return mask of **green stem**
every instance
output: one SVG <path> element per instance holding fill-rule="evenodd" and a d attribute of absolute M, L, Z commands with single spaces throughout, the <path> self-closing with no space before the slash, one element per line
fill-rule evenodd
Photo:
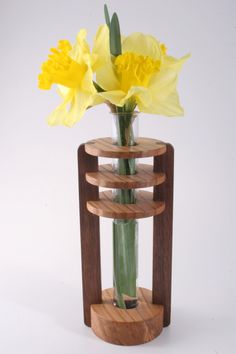
<path fill-rule="evenodd" d="M 137 276 L 136 272 L 137 264 L 137 255 L 136 234 L 137 224 L 136 220 L 114 220 L 113 225 L 114 275 L 114 283 L 117 306 L 121 308 L 125 308 L 130 307 L 126 304 L 131 303 L 127 299 L 136 299 L 136 280 Z M 133 112 L 126 113 L 123 108 L 117 107 L 118 116 L 116 120 L 117 138 L 117 144 L 120 146 L 130 146 L 135 145 L 133 129 Z M 128 175 L 136 173 L 136 168 L 135 159 L 118 159 L 118 164 L 117 173 L 121 175 Z M 133 189 L 117 189 L 116 194 L 115 201 L 122 204 L 131 204 L 135 203 L 135 194 Z M 132 300 L 134 305 L 137 301 Z"/>

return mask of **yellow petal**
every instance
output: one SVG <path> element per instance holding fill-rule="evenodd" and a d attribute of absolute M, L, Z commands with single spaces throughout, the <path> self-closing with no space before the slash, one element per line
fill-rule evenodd
<path fill-rule="evenodd" d="M 109 31 L 107 25 L 101 25 L 98 30 L 96 36 L 94 40 L 93 55 L 97 57 L 97 60 L 93 68 L 96 73 L 96 81 L 100 87 L 101 87 L 105 90 L 110 91 L 120 89 L 120 85 L 115 73 L 113 64 L 111 58 L 109 44 Z"/>
<path fill-rule="evenodd" d="M 80 120 L 87 108 L 91 105 L 92 101 L 92 96 L 89 94 L 77 91 L 78 92 L 70 92 L 62 104 L 57 107 L 50 115 L 48 118 L 48 124 L 52 126 L 59 125 L 64 125 L 70 127 Z"/>
<path fill-rule="evenodd" d="M 59 95 L 64 99 L 65 99 L 67 95 L 70 91 L 71 89 L 65 86 L 59 84 L 58 86 L 57 84 L 57 90 L 56 90 Z"/>
<path fill-rule="evenodd" d="M 131 98 L 131 96 L 138 106 L 139 108 L 140 104 L 142 107 L 143 105 L 146 106 L 150 105 L 151 101 L 151 97 L 150 93 L 148 89 L 143 87 L 132 87 L 129 91 L 127 97 L 127 98 Z"/>
<path fill-rule="evenodd" d="M 94 39 L 94 43 L 92 53 L 97 56 L 97 60 L 94 66 L 94 70 L 96 70 L 107 61 L 110 57 L 110 53 L 109 36 L 109 30 L 107 26 L 108 25 L 101 25 L 98 29 L 98 30 Z"/>
<path fill-rule="evenodd" d="M 140 111 L 148 113 L 164 115 L 169 116 L 178 116 L 183 114 L 183 110 L 180 105 L 178 95 L 176 90 L 177 78 L 177 73 L 173 70 L 169 69 L 162 70 L 153 77 L 148 88 L 147 88 L 149 95 L 148 99 L 141 99 L 143 94 L 140 94 L 140 99 L 138 102 L 138 106 Z"/>
<path fill-rule="evenodd" d="M 89 46 L 86 40 L 87 35 L 87 31 L 85 29 L 81 29 L 77 35 L 76 41 L 71 51 L 70 52 L 70 57 L 74 60 L 79 63 L 83 62 L 83 57 L 85 54 L 89 54 L 90 52 Z"/>
<path fill-rule="evenodd" d="M 156 99 L 161 100 L 165 99 L 176 87 L 177 81 L 177 74 L 175 71 L 168 69 L 164 69 L 152 77 L 150 81 L 148 89 Z"/>
<path fill-rule="evenodd" d="M 139 55 L 145 56 L 149 56 L 153 59 L 156 60 L 160 59 L 162 55 L 162 51 L 160 46 L 160 42 L 156 40 L 153 36 L 140 33 L 133 33 L 125 38 L 122 44 L 122 53 L 129 52 L 133 52 Z"/>
<path fill-rule="evenodd" d="M 86 110 L 90 105 L 91 101 L 91 95 L 83 92 L 78 91 L 76 95 L 74 96 L 69 110 L 66 116 L 65 115 L 64 123 L 66 126 L 71 127 L 81 119 L 84 114 Z"/>
<path fill-rule="evenodd" d="M 120 107 L 124 106 L 127 101 L 132 98 L 136 103 L 141 102 L 146 105 L 150 104 L 151 97 L 147 89 L 148 88 L 140 87 L 133 87 L 127 92 L 129 93 L 124 93 L 126 92 L 120 90 L 114 91 L 104 92 L 100 93 L 101 96 L 112 103 L 113 104 Z"/>
<path fill-rule="evenodd" d="M 81 85 L 81 91 L 82 91 L 93 94 L 96 93 L 96 90 L 93 84 L 93 73 L 91 67 L 88 67 L 86 72 L 82 80 Z"/>
<path fill-rule="evenodd" d="M 99 93 L 95 93 L 92 97 L 91 107 L 92 106 L 93 106 L 104 103 L 105 102 L 105 98 L 100 95 Z"/>
<path fill-rule="evenodd" d="M 184 62 L 192 55 L 188 54 L 179 59 L 169 56 L 164 56 L 162 63 L 162 68 L 169 68 L 177 72 L 179 72 L 181 69 L 184 63 Z"/>
<path fill-rule="evenodd" d="M 151 97 L 149 92 L 147 88 L 145 87 L 136 87 L 138 86 L 130 88 L 127 94 L 123 100 L 123 102 L 122 100 L 123 106 L 129 99 L 133 99 L 131 100 L 137 103 L 135 104 L 143 104 L 147 105 L 150 104 L 151 100 Z"/>
<path fill-rule="evenodd" d="M 66 95 L 64 97 L 64 101 L 58 106 L 56 108 L 49 116 L 48 119 L 48 124 L 51 126 L 59 125 L 63 125 L 64 124 L 64 120 L 67 113 L 67 109 L 68 103 L 69 105 L 72 100 L 73 94 L 74 94 L 74 90 L 72 89 L 68 89 L 68 91 Z M 60 92 L 63 93 L 62 95 L 65 95 L 62 88 L 64 87 L 60 85 Z"/>
<path fill-rule="evenodd" d="M 146 107 L 141 104 L 139 104 L 139 110 L 146 113 L 155 114 L 172 117 L 175 116 L 182 116 L 184 113 L 184 111 L 180 104 L 178 94 L 176 90 L 175 90 L 168 95 L 164 100 L 156 100 L 156 98 L 152 100 L 152 104 Z"/>
<path fill-rule="evenodd" d="M 100 87 L 107 91 L 118 90 L 120 89 L 120 84 L 118 80 L 114 71 L 112 62 L 110 61 L 108 61 L 105 65 L 99 68 L 96 73 L 96 81 Z"/>
<path fill-rule="evenodd" d="M 122 91 L 118 90 L 117 91 L 101 92 L 100 95 L 104 98 L 109 101 L 113 104 L 117 106 L 123 106 L 124 103 L 123 102 L 126 96 L 126 93 Z"/>

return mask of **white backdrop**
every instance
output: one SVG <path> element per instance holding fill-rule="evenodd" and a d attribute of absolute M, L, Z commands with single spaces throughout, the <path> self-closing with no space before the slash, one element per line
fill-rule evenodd
<path fill-rule="evenodd" d="M 235 2 L 231 0 L 183 0 L 107 1 L 110 10 L 118 13 L 123 34 L 127 34 L 136 31 L 152 34 L 167 44 L 170 53 L 178 57 L 190 51 L 193 55 L 184 67 L 179 79 L 179 93 L 186 113 L 184 118 L 171 118 L 143 115 L 140 122 L 140 135 L 152 137 L 173 143 L 176 151 L 175 168 L 175 194 L 173 268 L 173 304 L 172 323 L 159 338 L 145 345 L 133 348 L 113 346 L 98 340 L 89 329 L 83 325 L 78 207 L 76 150 L 79 144 L 95 137 L 109 136 L 111 123 L 107 107 L 101 106 L 87 112 L 84 118 L 72 129 L 63 127 L 49 128 L 44 119 L 60 101 L 55 91 L 45 92 L 37 90 L 37 77 L 41 64 L 46 58 L 49 48 L 56 45 L 58 39 L 64 38 L 74 41 L 77 31 L 82 27 L 88 28 L 90 43 L 98 26 L 103 23 L 103 0 L 45 0 L 36 1 L 24 0 L 1 0 L 0 24 L 1 30 L 0 85 L 1 95 L 0 143 L 0 238 L 0 354 L 42 354 L 109 353 L 130 353 L 191 354 L 235 354 L 235 325 L 236 303 L 235 272 L 235 148 L 235 87 L 236 41 Z M 152 223 L 151 219 L 140 221 L 140 264 L 139 285 L 151 288 L 151 246 Z M 110 287 L 112 283 L 111 254 L 111 221 L 103 219 L 101 227 L 103 287 Z"/>

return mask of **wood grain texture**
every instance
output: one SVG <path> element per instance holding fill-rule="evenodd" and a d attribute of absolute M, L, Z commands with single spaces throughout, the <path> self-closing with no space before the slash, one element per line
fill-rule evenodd
<path fill-rule="evenodd" d="M 166 144 L 158 140 L 153 139 L 149 138 L 141 138 L 136 139 L 138 145 L 132 146 L 120 146 L 113 144 L 111 138 L 105 138 L 95 139 L 90 141 L 85 144 L 85 151 L 89 154 L 95 156 L 114 158 L 136 158 L 156 156 L 163 155 L 166 151 Z"/>
<path fill-rule="evenodd" d="M 135 188 L 145 188 L 150 187 L 161 184 L 165 181 L 165 173 L 157 173 L 153 172 L 153 166 L 145 164 L 138 164 L 137 173 L 133 175 L 120 175 L 114 172 L 111 164 L 105 164 L 99 166 L 99 172 L 92 172 L 86 173 L 86 178 L 87 182 L 96 186 L 104 187 L 109 188 L 130 189 Z"/>
<path fill-rule="evenodd" d="M 108 191 L 99 193 L 99 201 L 87 201 L 87 207 L 90 213 L 100 216 L 117 219 L 135 219 L 144 218 L 160 214 L 164 211 L 165 205 L 164 201 L 153 201 L 153 193 L 145 191 L 136 191 L 136 204 L 123 204 L 117 203 L 112 201 L 112 191 Z"/>
<path fill-rule="evenodd" d="M 154 187 L 154 200 L 158 200 L 165 201 L 165 205 L 166 205 L 164 213 L 154 217 L 153 236 L 153 303 L 164 305 L 164 326 L 168 326 L 170 323 L 171 309 L 171 281 L 172 259 L 172 234 L 173 212 L 173 184 L 174 162 L 174 148 L 169 144 L 167 144 L 167 150 L 166 154 L 154 159 L 154 172 L 165 172 L 166 176 L 166 182 L 160 186 Z"/>
<path fill-rule="evenodd" d="M 85 174 L 87 171 L 94 172 L 98 170 L 98 159 L 86 153 L 84 147 L 83 143 L 78 150 L 78 161 L 79 183 L 80 218 L 80 225 L 81 247 L 83 294 L 84 316 L 84 321 L 87 326 L 91 326 L 91 320 L 90 305 L 94 303 L 101 303 L 101 276 L 100 251 L 99 217 L 90 213 L 87 209 L 86 204 L 88 200 L 98 200 L 99 195 L 98 192 L 98 188 L 92 185 L 88 184 L 85 178 Z"/>
<path fill-rule="evenodd" d="M 133 345 L 142 344 L 152 340 L 161 333 L 163 326 L 163 306 L 159 305 L 153 305 L 151 291 L 143 288 L 139 288 L 138 293 L 139 303 L 137 307 L 138 308 L 126 310 L 115 307 L 112 302 L 113 300 L 113 289 L 107 289 L 102 292 L 103 304 L 95 304 L 91 305 L 91 318 L 92 324 L 91 326 L 95 334 L 102 339 L 107 342 L 120 345 Z"/>

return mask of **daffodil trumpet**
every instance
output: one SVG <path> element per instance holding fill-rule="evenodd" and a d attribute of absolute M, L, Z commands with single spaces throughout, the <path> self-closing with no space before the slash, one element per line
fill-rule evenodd
<path fill-rule="evenodd" d="M 74 46 L 67 40 L 60 40 L 57 47 L 51 49 L 47 61 L 42 64 L 42 71 L 39 76 L 39 88 L 45 90 L 49 90 L 53 84 L 57 84 L 57 90 L 63 101 L 50 115 L 48 119 L 49 125 L 63 125 L 71 127 L 72 126 L 81 119 L 87 109 L 97 104 L 104 102 L 106 100 L 98 95 L 99 89 L 99 85 L 94 83 L 93 78 L 96 61 L 95 57 L 90 51 L 86 38 L 87 33 L 85 29 L 81 29 L 78 34 Z"/>

